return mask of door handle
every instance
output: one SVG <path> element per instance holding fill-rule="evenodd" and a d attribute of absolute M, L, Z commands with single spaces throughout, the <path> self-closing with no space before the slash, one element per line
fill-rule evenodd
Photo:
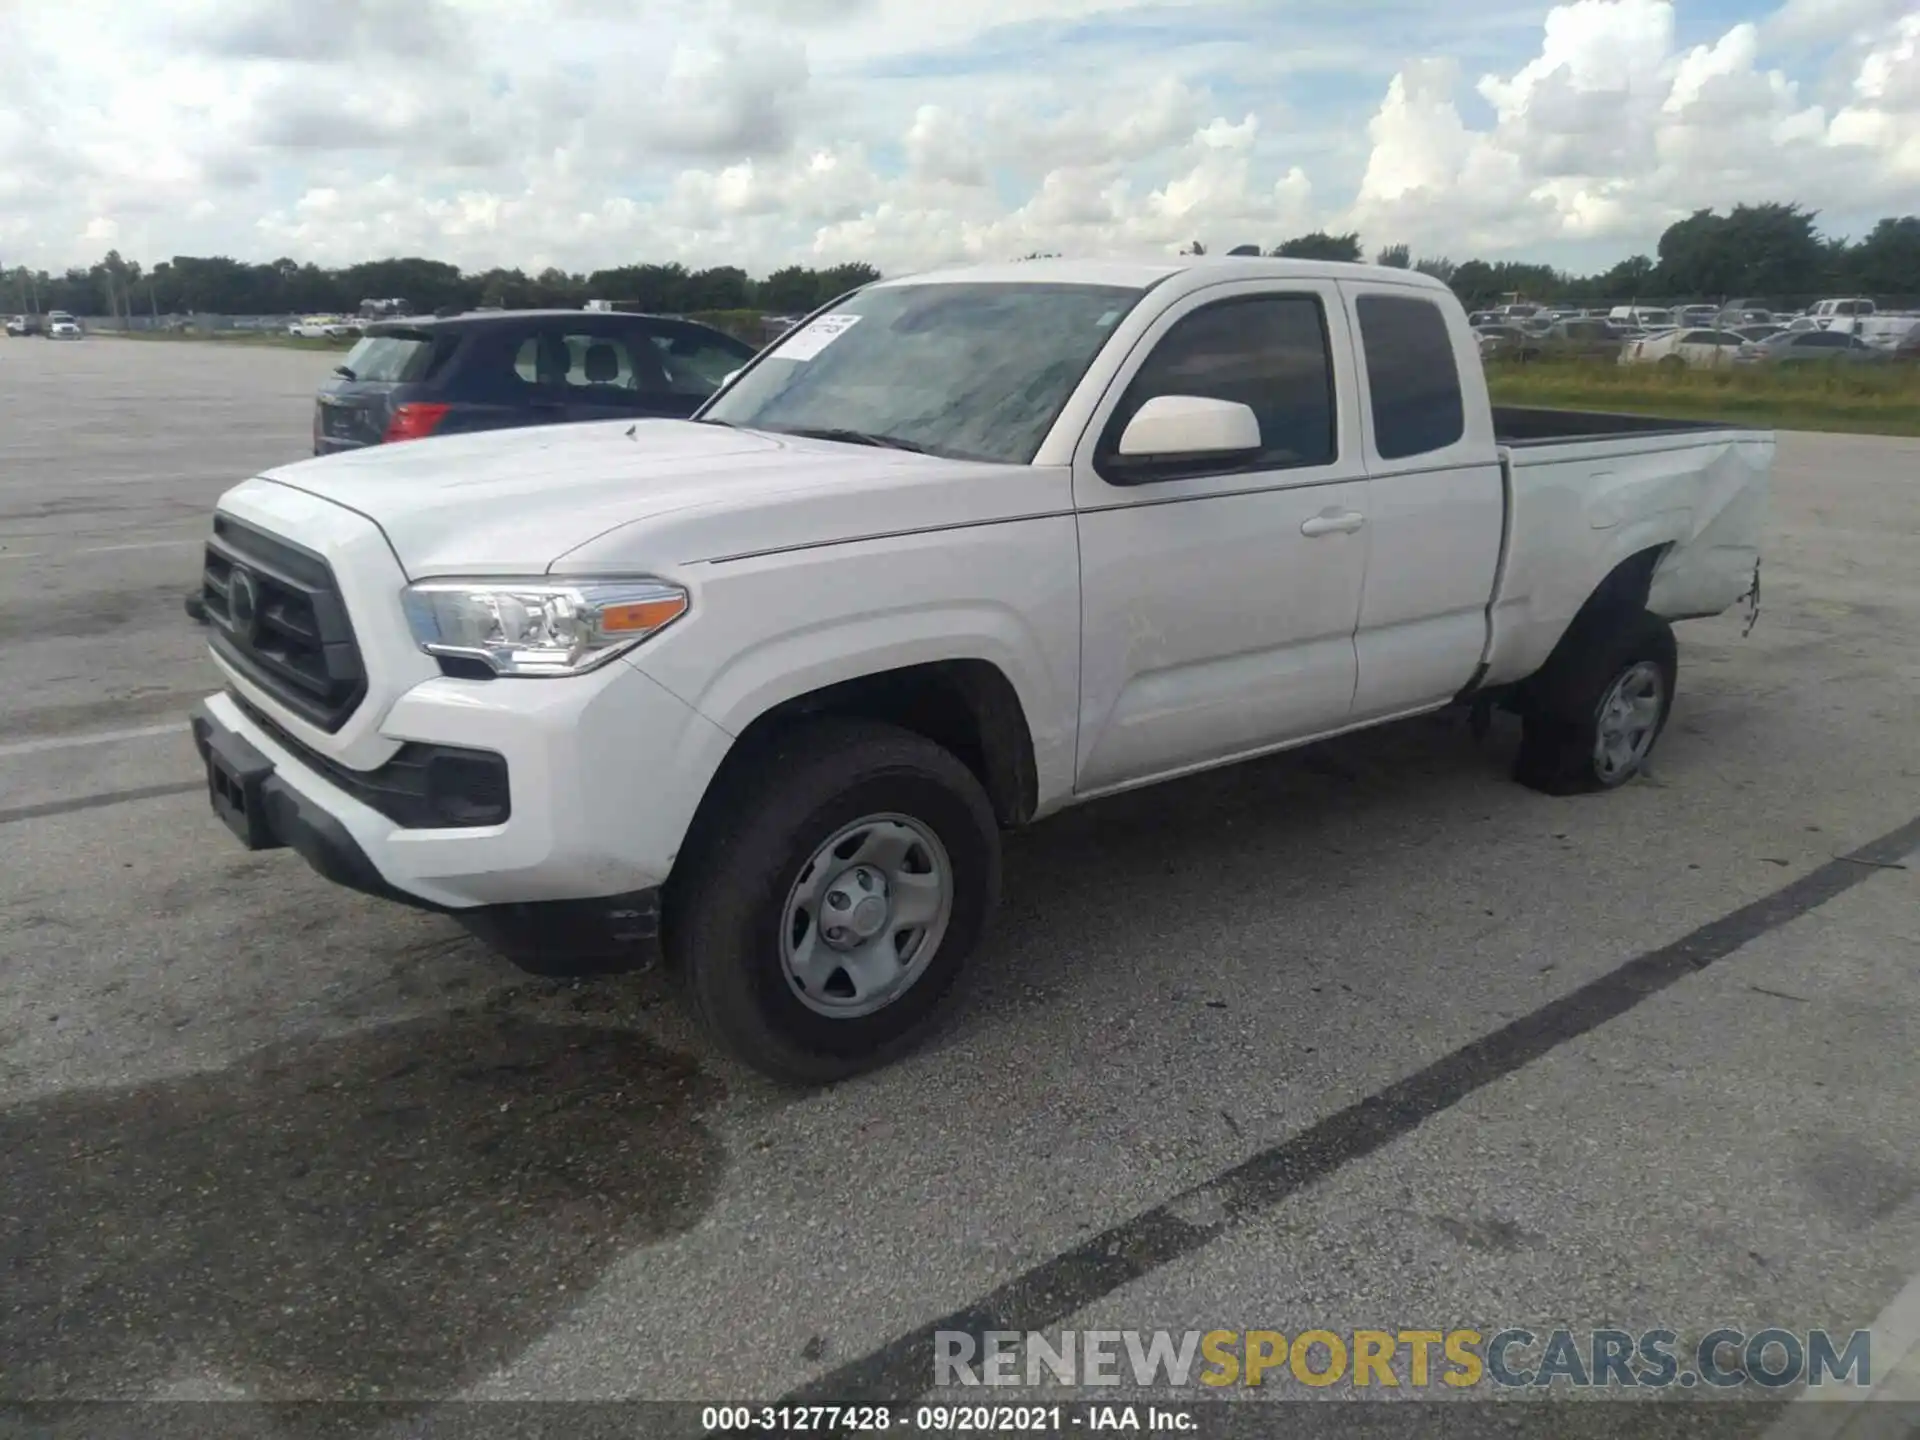
<path fill-rule="evenodd" d="M 1338 513 L 1326 513 L 1310 518 L 1302 523 L 1300 529 L 1303 536 L 1318 537 L 1336 533 L 1347 534 L 1356 532 L 1364 526 L 1366 517 L 1358 512 L 1349 511 Z"/>

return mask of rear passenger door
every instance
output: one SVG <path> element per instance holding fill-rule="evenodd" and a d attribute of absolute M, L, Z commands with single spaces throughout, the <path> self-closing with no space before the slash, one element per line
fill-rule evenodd
<path fill-rule="evenodd" d="M 1492 595 L 1505 525 L 1505 496 L 1483 370 L 1464 335 L 1457 341 L 1434 291 L 1374 282 L 1342 282 L 1356 337 L 1365 456 L 1370 476 L 1365 577 L 1356 632 L 1357 680 L 1352 716 L 1356 722 L 1431 708 L 1451 698 L 1473 677 L 1484 653 Z"/>
<path fill-rule="evenodd" d="M 1355 676 L 1354 641 L 1366 546 L 1367 488 L 1351 378 L 1333 359 L 1350 353 L 1346 317 L 1332 282 L 1264 282 L 1214 286 L 1178 301 L 1157 319 L 1116 377 L 1076 450 L 1073 482 L 1079 529 L 1083 615 L 1078 791 L 1089 794 L 1224 761 L 1338 729 L 1348 721 Z M 1119 435 L 1143 403 L 1164 394 L 1245 402 L 1259 418 L 1260 454 L 1158 468 L 1118 457 Z"/>

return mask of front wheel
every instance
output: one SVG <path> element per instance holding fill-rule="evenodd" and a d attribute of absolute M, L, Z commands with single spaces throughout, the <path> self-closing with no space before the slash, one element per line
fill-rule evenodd
<path fill-rule="evenodd" d="M 1560 795 L 1616 789 L 1642 772 L 1671 712 L 1677 678 L 1677 646 L 1669 623 L 1645 611 L 1616 634 L 1567 657 L 1555 657 L 1530 684 L 1523 714 L 1523 735 L 1514 777 L 1535 790 Z"/>
<path fill-rule="evenodd" d="M 696 838 L 668 894 L 666 948 L 697 1015 L 723 1045 L 750 1066 L 786 1083 L 822 1084 L 883 1063 L 918 1040 L 942 1012 L 998 899 L 999 829 L 979 781 L 953 754 L 910 731 L 866 721 L 829 719 L 795 727 L 725 778 L 712 804 L 718 818 Z"/>

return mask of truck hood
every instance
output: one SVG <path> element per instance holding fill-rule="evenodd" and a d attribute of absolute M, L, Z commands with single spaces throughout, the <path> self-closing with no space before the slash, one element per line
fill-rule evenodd
<path fill-rule="evenodd" d="M 604 565 L 674 565 L 930 528 L 1018 518 L 1060 508 L 1060 489 L 1037 481 L 1033 467 L 987 464 L 677 420 L 639 420 L 529 428 L 381 445 L 279 467 L 258 478 L 353 509 L 380 527 L 409 577 L 587 572 Z"/>

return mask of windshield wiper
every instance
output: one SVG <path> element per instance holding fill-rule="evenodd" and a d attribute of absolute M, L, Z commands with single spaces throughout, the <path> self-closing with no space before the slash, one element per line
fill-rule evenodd
<path fill-rule="evenodd" d="M 921 454 L 929 453 L 924 446 L 912 441 L 889 435 L 844 428 L 794 428 L 777 432 L 808 438 L 894 449 Z"/>

